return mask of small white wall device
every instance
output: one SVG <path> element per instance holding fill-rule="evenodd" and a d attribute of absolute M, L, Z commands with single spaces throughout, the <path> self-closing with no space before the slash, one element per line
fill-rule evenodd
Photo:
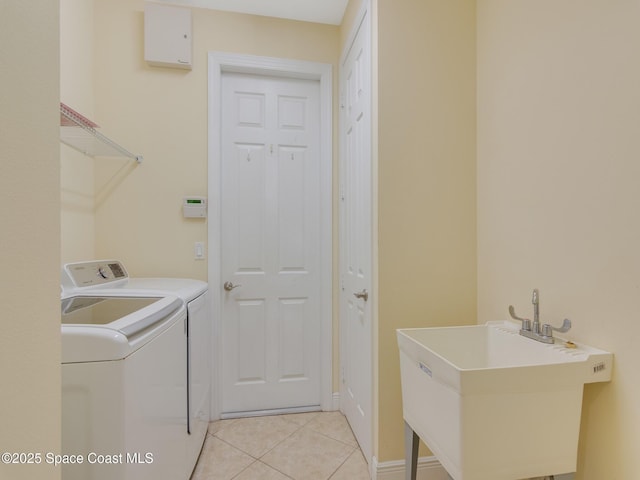
<path fill-rule="evenodd" d="M 188 197 L 184 197 L 183 204 L 183 216 L 186 218 L 207 218 L 207 198 L 198 196 L 190 196 Z"/>

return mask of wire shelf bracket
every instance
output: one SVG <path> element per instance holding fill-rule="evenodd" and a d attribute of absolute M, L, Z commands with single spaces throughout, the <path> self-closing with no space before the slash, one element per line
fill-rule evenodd
<path fill-rule="evenodd" d="M 99 126 L 63 103 L 61 101 L 60 106 L 60 138 L 61 142 L 77 150 L 86 155 L 93 157 L 123 157 L 135 160 L 139 165 L 143 160 L 143 155 L 136 155 L 132 153 L 96 130 Z"/>

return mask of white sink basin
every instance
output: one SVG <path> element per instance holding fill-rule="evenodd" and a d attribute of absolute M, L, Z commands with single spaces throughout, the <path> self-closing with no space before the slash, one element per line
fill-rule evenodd
<path fill-rule="evenodd" d="M 400 353 L 404 419 L 425 442 L 455 480 L 514 480 L 575 471 L 582 400 L 583 384 L 611 380 L 612 353 L 579 344 L 569 349 L 561 339 L 554 345 L 544 344 L 518 335 L 519 324 L 507 321 L 472 326 L 397 330 Z"/>

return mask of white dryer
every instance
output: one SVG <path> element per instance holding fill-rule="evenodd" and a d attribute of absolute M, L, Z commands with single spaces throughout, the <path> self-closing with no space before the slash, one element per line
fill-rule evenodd
<path fill-rule="evenodd" d="M 187 480 L 190 476 L 196 463 L 205 438 L 210 418 L 211 386 L 211 325 L 207 283 L 199 280 L 180 278 L 130 278 L 125 266 L 117 260 L 100 260 L 67 264 L 62 269 L 62 284 L 63 292 L 68 293 L 128 297 L 173 295 L 181 299 L 186 307 L 187 315 L 186 366 L 187 384 L 187 418 L 184 432 L 186 445 L 186 469 L 183 478 Z"/>

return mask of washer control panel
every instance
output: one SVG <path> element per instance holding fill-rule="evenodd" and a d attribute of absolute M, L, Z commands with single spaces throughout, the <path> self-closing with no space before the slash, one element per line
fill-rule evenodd
<path fill-rule="evenodd" d="M 129 278 L 127 272 L 124 266 L 121 262 L 114 260 L 104 260 L 102 261 L 92 261 L 67 264 L 63 267 L 62 278 L 62 284 L 76 288 L 80 287 L 97 286 Z"/>

